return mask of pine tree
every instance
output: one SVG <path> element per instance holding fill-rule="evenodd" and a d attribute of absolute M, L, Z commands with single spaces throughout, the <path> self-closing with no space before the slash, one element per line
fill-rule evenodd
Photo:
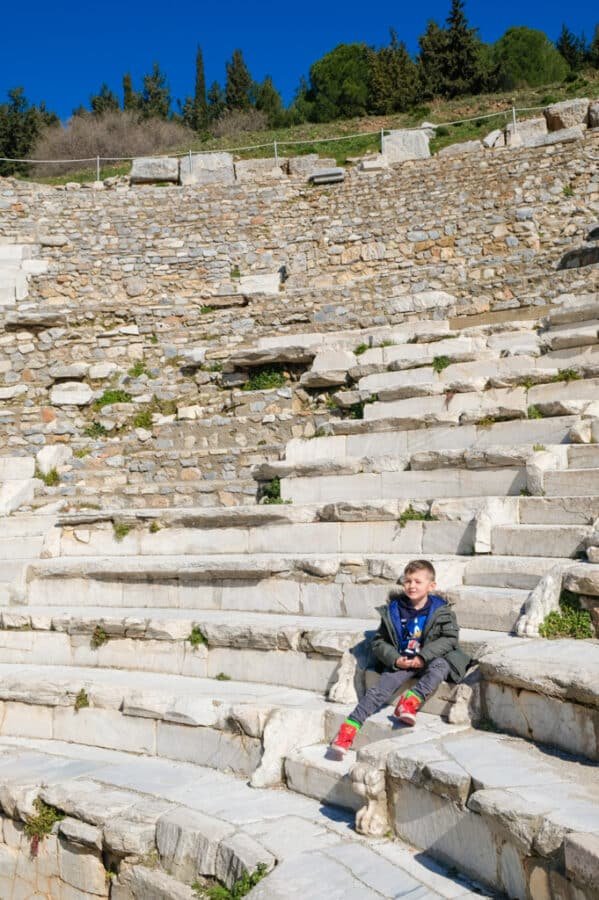
<path fill-rule="evenodd" d="M 263 111 L 267 115 L 268 123 L 271 127 L 277 126 L 281 122 L 284 112 L 282 100 L 281 96 L 275 87 L 271 76 L 266 76 L 263 82 L 254 87 L 256 109 Z"/>
<path fill-rule="evenodd" d="M 587 53 L 586 40 L 583 34 L 579 38 L 563 23 L 562 28 L 559 36 L 556 42 L 556 48 L 564 58 L 573 71 L 579 71 L 584 65 Z"/>
<path fill-rule="evenodd" d="M 447 35 L 446 54 L 443 64 L 443 79 L 442 92 L 449 97 L 470 93 L 479 93 L 485 81 L 481 57 L 481 46 L 475 29 L 469 26 L 465 13 L 463 0 L 452 0 L 450 13 L 447 19 Z"/>
<path fill-rule="evenodd" d="M 141 103 L 141 99 L 140 94 L 133 89 L 133 85 L 132 78 L 130 73 L 125 73 L 122 84 L 123 86 L 123 109 L 129 111 L 135 111 L 140 109 Z"/>
<path fill-rule="evenodd" d="M 106 112 L 114 111 L 119 109 L 119 102 L 117 97 L 110 89 L 106 83 L 102 83 L 99 93 L 90 97 L 90 106 L 93 114 L 99 116 Z"/>
<path fill-rule="evenodd" d="M 236 49 L 233 53 L 231 60 L 226 65 L 226 82 L 225 95 L 226 105 L 229 110 L 238 109 L 246 110 L 250 108 L 251 104 L 250 97 L 253 82 L 251 76 L 240 49 Z"/>
<path fill-rule="evenodd" d="M 226 108 L 225 95 L 218 81 L 214 81 L 210 87 L 207 94 L 208 110 L 208 118 L 209 122 L 214 122 L 218 120 Z"/>
<path fill-rule="evenodd" d="M 195 89 L 193 103 L 193 119 L 192 126 L 197 132 L 202 131 L 206 128 L 208 120 L 208 107 L 206 95 L 205 75 L 202 50 L 198 45 L 196 55 L 196 66 Z"/>
<path fill-rule="evenodd" d="M 143 80 L 143 90 L 141 100 L 141 108 L 144 118 L 156 117 L 165 119 L 168 118 L 171 104 L 170 90 L 167 84 L 165 74 L 161 72 L 159 65 L 155 61 L 151 73 L 144 75 Z"/>
<path fill-rule="evenodd" d="M 590 65 L 599 70 L 599 24 L 597 24 L 594 30 L 594 34 L 589 46 L 587 54 L 587 59 Z"/>
<path fill-rule="evenodd" d="M 43 103 L 38 107 L 30 106 L 26 98 L 22 86 L 8 90 L 8 102 L 0 104 L 0 156 L 12 159 L 24 159 L 28 157 L 41 131 L 44 127 L 58 123 L 58 116 L 48 111 Z M 16 173 L 27 173 L 27 164 L 7 162 L 0 162 L 0 175 L 8 175 Z"/>
<path fill-rule="evenodd" d="M 391 28 L 391 40 L 389 46 L 382 48 L 378 51 L 369 51 L 370 84 L 369 99 L 369 111 L 378 114 L 387 114 L 406 111 L 418 101 L 420 93 L 420 82 L 417 66 L 411 58 L 404 43 L 398 40 L 396 32 Z"/>
<path fill-rule="evenodd" d="M 444 63 L 447 52 L 447 32 L 438 25 L 434 20 L 430 20 L 427 24 L 425 31 L 419 38 L 420 53 L 418 62 L 423 93 L 428 98 L 442 93 L 444 82 Z"/>

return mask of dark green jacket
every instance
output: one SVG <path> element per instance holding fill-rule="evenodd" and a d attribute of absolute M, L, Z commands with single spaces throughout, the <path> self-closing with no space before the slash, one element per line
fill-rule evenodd
<path fill-rule="evenodd" d="M 457 683 L 464 677 L 471 660 L 459 647 L 459 629 L 454 612 L 448 604 L 444 603 L 430 613 L 425 625 L 419 654 L 426 664 L 437 658 L 445 658 L 450 666 L 450 678 Z M 395 663 L 400 654 L 400 641 L 392 622 L 388 605 L 377 609 L 381 616 L 381 623 L 372 641 L 372 650 L 379 663 L 386 669 L 396 670 Z M 389 596 L 389 602 L 400 594 L 392 591 Z"/>

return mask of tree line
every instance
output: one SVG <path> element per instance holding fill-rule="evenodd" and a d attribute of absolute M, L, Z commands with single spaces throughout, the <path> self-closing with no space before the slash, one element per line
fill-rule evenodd
<path fill-rule="evenodd" d="M 445 24 L 430 20 L 418 41 L 418 53 L 413 57 L 392 28 L 388 45 L 376 49 L 363 43 L 340 44 L 311 65 L 308 78 L 302 78 L 292 102 L 286 107 L 270 75 L 260 82 L 254 81 L 240 48 L 235 50 L 226 65 L 224 86 L 216 80 L 207 87 L 201 46 L 196 51 L 194 92 L 182 100 L 173 101 L 166 75 L 156 62 L 136 88 L 130 73 L 123 75 L 121 99 L 105 84 L 90 98 L 88 107 L 80 106 L 72 112 L 74 117 L 100 116 L 123 109 L 143 119 L 168 119 L 180 122 L 198 134 L 207 136 L 227 117 L 235 119 L 241 131 L 244 117 L 255 124 L 257 112 L 261 123 L 273 127 L 375 114 L 383 115 L 410 110 L 423 101 L 436 97 L 451 98 L 528 86 L 532 87 L 576 78 L 576 73 L 587 66 L 599 69 L 599 23 L 595 26 L 592 39 L 575 34 L 565 25 L 554 43 L 541 31 L 524 27 L 511 27 L 494 45 L 484 44 L 466 17 L 464 0 L 453 0 Z M 8 92 L 8 101 L 0 105 L 0 157 L 24 158 L 44 128 L 59 121 L 44 105 L 31 106 L 20 87 Z M 0 175 L 19 168 L 0 161 Z"/>

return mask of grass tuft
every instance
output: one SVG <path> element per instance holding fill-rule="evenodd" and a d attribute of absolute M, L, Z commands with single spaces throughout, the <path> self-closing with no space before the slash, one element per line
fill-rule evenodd
<path fill-rule="evenodd" d="M 286 385 L 286 379 L 284 373 L 277 369 L 263 369 L 253 373 L 249 378 L 247 382 L 243 385 L 242 390 L 247 391 L 256 391 L 273 389 L 282 387 Z"/>
<path fill-rule="evenodd" d="M 50 469 L 47 473 L 43 473 L 36 467 L 35 474 L 35 478 L 42 480 L 44 484 L 48 487 L 52 487 L 57 486 L 60 482 L 60 477 L 58 472 L 56 468 Z"/>
<path fill-rule="evenodd" d="M 532 405 L 528 407 L 527 413 L 528 419 L 540 419 L 544 417 L 537 405 Z"/>
<path fill-rule="evenodd" d="M 432 367 L 435 372 L 439 374 L 445 369 L 451 365 L 451 360 L 448 356 L 444 355 L 435 356 L 432 362 Z"/>
<path fill-rule="evenodd" d="M 220 681 L 230 681 L 232 677 L 228 675 L 222 672 L 221 672 L 215 676 L 215 680 Z"/>
<path fill-rule="evenodd" d="M 193 649 L 197 649 L 199 646 L 207 644 L 207 641 L 199 626 L 194 625 L 189 635 L 188 640 Z"/>
<path fill-rule="evenodd" d="M 108 434 L 107 429 L 100 423 L 94 420 L 89 426 L 84 429 L 84 435 L 91 438 L 95 439 L 106 436 Z"/>
<path fill-rule="evenodd" d="M 588 639 L 594 637 L 590 613 L 586 610 L 581 609 L 579 597 L 571 592 L 564 590 L 560 596 L 559 611 L 555 610 L 549 613 L 539 628 L 539 636 L 549 639 L 565 638 L 580 639 Z"/>
<path fill-rule="evenodd" d="M 39 845 L 44 838 L 51 834 L 54 827 L 57 823 L 65 818 L 65 814 L 61 812 L 55 807 L 45 803 L 41 798 L 37 797 L 33 802 L 33 806 L 37 814 L 29 818 L 25 824 L 25 833 L 30 840 L 30 851 L 33 858 L 37 857 Z"/>
<path fill-rule="evenodd" d="M 100 625 L 96 625 L 90 639 L 90 645 L 92 649 L 97 649 L 109 641 L 109 637 L 107 633 Z"/>
<path fill-rule="evenodd" d="M 119 542 L 123 540 L 129 533 L 132 529 L 132 526 L 124 522 L 120 522 L 116 521 L 118 522 L 113 522 L 113 531 L 115 540 Z"/>
<path fill-rule="evenodd" d="M 75 698 L 74 707 L 76 711 L 90 706 L 89 699 L 87 694 L 84 688 L 81 688 Z"/>
<path fill-rule="evenodd" d="M 551 381 L 556 383 L 559 382 L 569 383 L 571 381 L 580 380 L 581 376 L 579 372 L 575 369 L 571 368 L 564 369 L 560 369 L 556 375 L 552 377 Z"/>
<path fill-rule="evenodd" d="M 428 512 L 422 512 L 415 510 L 411 503 L 400 515 L 397 520 L 400 528 L 404 528 L 407 522 L 412 521 L 436 521 L 436 517 L 434 517 Z"/>
<path fill-rule="evenodd" d="M 121 389 L 108 389 L 103 394 L 103 395 L 94 402 L 94 408 L 99 410 L 106 406 L 121 403 L 129 403 L 132 399 L 132 395 Z"/>
<path fill-rule="evenodd" d="M 260 863 L 253 872 L 246 872 L 238 879 L 234 883 L 230 889 L 221 884 L 206 885 L 196 881 L 192 885 L 192 889 L 198 898 L 202 898 L 202 900 L 239 900 L 247 895 L 266 875 L 268 871 L 266 864 Z"/>

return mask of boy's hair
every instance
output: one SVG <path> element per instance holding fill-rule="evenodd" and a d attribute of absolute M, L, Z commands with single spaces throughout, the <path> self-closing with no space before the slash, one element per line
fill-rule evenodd
<path fill-rule="evenodd" d="M 409 562 L 405 567 L 402 578 L 398 581 L 402 582 L 404 576 L 420 571 L 425 571 L 430 575 L 431 581 L 435 581 L 436 575 L 435 568 L 429 560 L 421 559 L 417 559 Z"/>

